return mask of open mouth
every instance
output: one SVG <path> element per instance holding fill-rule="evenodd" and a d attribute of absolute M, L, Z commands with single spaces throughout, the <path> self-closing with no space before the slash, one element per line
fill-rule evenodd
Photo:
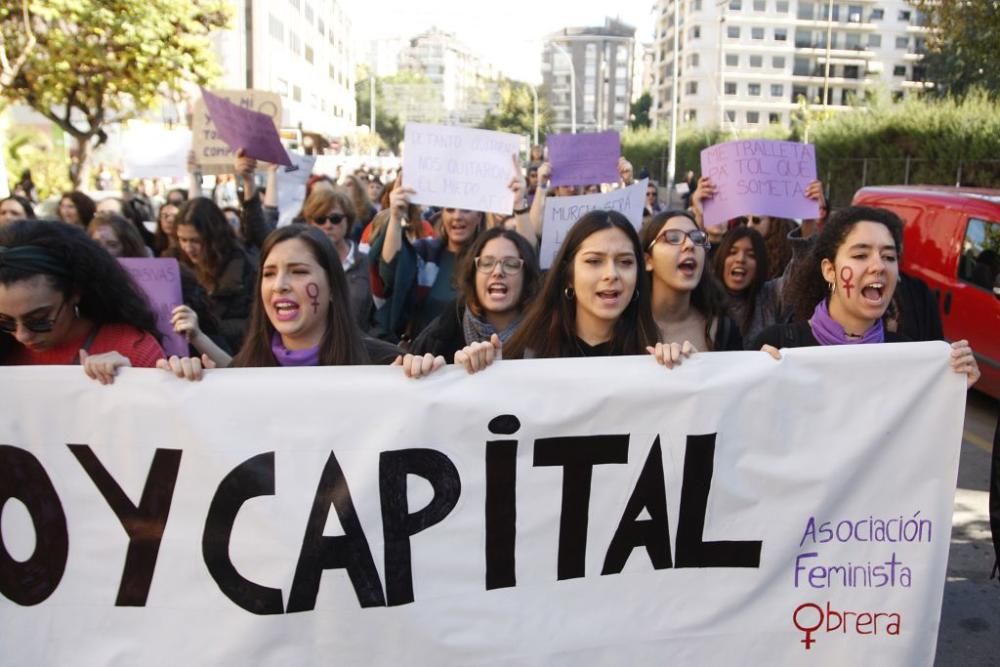
<path fill-rule="evenodd" d="M 507 285 L 500 283 L 490 283 L 487 288 L 487 294 L 492 297 L 503 298 L 509 293 L 509 288 Z"/>
<path fill-rule="evenodd" d="M 692 258 L 686 258 L 679 263 L 678 266 L 679 271 L 689 277 L 694 275 L 698 268 L 698 263 Z"/>
<path fill-rule="evenodd" d="M 866 301 L 873 304 L 881 304 L 885 293 L 885 287 L 884 283 L 878 282 L 874 282 L 864 286 L 861 290 L 861 296 Z"/>
<path fill-rule="evenodd" d="M 616 290 L 603 290 L 596 293 L 599 300 L 608 305 L 616 305 L 621 295 L 621 292 Z"/>
<path fill-rule="evenodd" d="M 300 308 L 298 304 L 290 300 L 284 299 L 275 302 L 273 306 L 276 312 L 276 316 L 278 321 L 282 322 L 295 320 L 299 314 Z"/>

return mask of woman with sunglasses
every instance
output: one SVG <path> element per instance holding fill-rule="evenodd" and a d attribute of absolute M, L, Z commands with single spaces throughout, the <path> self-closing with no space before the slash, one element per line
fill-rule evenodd
<path fill-rule="evenodd" d="M 658 327 L 662 343 L 670 349 L 663 362 L 669 366 L 696 351 L 721 350 L 742 350 L 742 339 L 735 323 L 726 313 L 724 295 L 711 273 L 705 271 L 709 242 L 707 234 L 698 227 L 693 215 L 686 211 L 672 210 L 658 214 L 645 224 L 640 233 L 640 240 L 645 250 L 645 269 L 649 274 L 652 286 L 652 313 Z"/>
<path fill-rule="evenodd" d="M 508 342 L 522 320 L 526 307 L 539 289 L 540 275 L 535 253 L 530 244 L 516 232 L 497 227 L 483 232 L 476 240 L 459 269 L 457 277 L 458 298 L 412 342 L 411 353 L 400 360 L 408 377 L 419 377 L 433 369 L 437 357 L 439 366 L 471 343 L 489 341 L 495 334 L 501 343 Z"/>
<path fill-rule="evenodd" d="M 884 209 L 857 206 L 842 209 L 832 214 L 817 238 L 809 256 L 796 266 L 792 277 L 789 296 L 794 315 L 793 323 L 772 325 L 753 340 L 752 348 L 763 350 L 780 360 L 779 349 L 808 346 L 900 342 L 908 340 L 903 334 L 889 330 L 888 322 L 895 292 L 899 282 L 899 257 L 902 246 L 902 222 L 896 214 Z M 969 388 L 979 379 L 980 372 L 972 350 L 966 340 L 951 343 L 951 367 L 953 371 L 965 374 Z"/>
<path fill-rule="evenodd" d="M 348 193 L 343 188 L 317 187 L 308 196 L 303 206 L 301 216 L 303 220 L 322 231 L 332 243 L 340 259 L 347 281 L 350 295 L 351 311 L 356 321 L 363 331 L 368 331 L 373 307 L 372 295 L 369 278 L 369 258 L 348 235 L 354 223 L 354 209 Z"/>
<path fill-rule="evenodd" d="M 0 229 L 0 332 L 0 365 L 34 365 L 39 364 L 82 365 L 87 375 L 105 384 L 113 382 L 116 371 L 121 366 L 152 367 L 163 356 L 154 316 L 141 293 L 118 262 L 87 235 L 82 227 L 53 222 L 32 220 L 15 222 Z"/>

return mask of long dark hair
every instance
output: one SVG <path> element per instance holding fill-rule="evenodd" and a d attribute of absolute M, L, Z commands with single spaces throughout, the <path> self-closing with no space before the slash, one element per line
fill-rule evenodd
<path fill-rule="evenodd" d="M 148 256 L 146 245 L 139 233 L 132 223 L 123 216 L 108 212 L 97 212 L 87 227 L 88 235 L 93 234 L 95 230 L 101 227 L 107 227 L 111 228 L 122 247 L 121 257 L 130 258 L 140 258 Z"/>
<path fill-rule="evenodd" d="M 169 206 L 176 209 L 174 225 L 176 227 L 176 223 L 179 216 L 180 207 L 166 201 L 161 207 L 157 215 L 157 221 L 153 249 L 158 257 L 171 247 L 177 248 L 176 233 L 176 229 L 170 234 L 165 231 L 162 226 L 162 220 L 164 213 L 164 209 Z"/>
<path fill-rule="evenodd" d="M 27 198 L 17 195 L 11 195 L 0 199 L 0 204 L 6 201 L 11 200 L 19 204 L 25 213 L 24 219 L 35 219 L 36 215 L 33 207 L 31 203 Z"/>
<path fill-rule="evenodd" d="M 182 225 L 192 225 L 199 233 L 202 243 L 202 261 L 196 266 L 183 251 L 179 252 L 180 260 L 194 271 L 199 281 L 209 292 L 213 292 L 217 281 L 227 262 L 239 246 L 235 233 L 222 211 L 212 200 L 205 197 L 199 197 L 187 201 L 178 212 L 175 221 L 175 227 Z"/>
<path fill-rule="evenodd" d="M 271 348 L 272 337 L 275 330 L 267 316 L 263 305 L 260 287 L 264 264 L 275 246 L 290 239 L 299 239 L 308 246 L 314 258 L 323 270 L 329 283 L 332 303 L 328 309 L 323 338 L 320 344 L 319 365 L 357 365 L 370 363 L 362 338 L 362 333 L 353 318 L 346 279 L 339 256 L 329 240 L 319 229 L 306 225 L 290 225 L 278 229 L 269 234 L 262 245 L 251 313 L 244 343 L 232 362 L 232 367 L 273 367 L 278 365 Z"/>
<path fill-rule="evenodd" d="M 60 199 L 60 204 L 64 199 L 68 199 L 73 203 L 77 210 L 80 220 L 80 225 L 84 227 L 89 224 L 96 212 L 96 203 L 87 195 L 80 191 L 76 190 L 63 193 Z"/>
<path fill-rule="evenodd" d="M 709 265 L 707 248 L 705 248 L 705 259 L 700 280 L 691 293 L 690 304 L 705 319 L 705 339 L 713 350 L 717 345 L 711 334 L 713 325 L 718 319 L 727 314 L 724 291 L 717 281 Z M 639 234 L 641 244 L 647 254 L 651 252 L 650 248 L 668 220 L 677 217 L 682 217 L 691 221 L 695 229 L 700 229 L 694 216 L 686 210 L 675 209 L 659 213 L 644 224 Z M 652 272 L 648 273 L 652 284 Z"/>
<path fill-rule="evenodd" d="M 742 321 L 737 322 L 741 333 L 745 336 L 752 323 L 757 299 L 767 279 L 769 269 L 766 245 L 763 236 L 756 230 L 746 226 L 738 226 L 731 229 L 726 233 L 714 255 L 713 264 L 713 272 L 720 285 L 724 287 L 725 261 L 735 243 L 740 240 L 746 238 L 750 240 L 752 249 L 755 255 L 756 267 L 754 278 L 744 291 L 745 295 L 732 295 L 746 299 L 746 307 L 744 311 Z"/>
<path fill-rule="evenodd" d="M 566 298 L 565 289 L 573 285 L 573 262 L 582 243 L 591 235 L 602 230 L 617 228 L 625 234 L 633 245 L 637 270 L 636 295 L 616 322 L 611 342 L 610 355 L 644 354 L 648 345 L 655 344 L 659 337 L 656 325 L 652 318 L 649 277 L 642 267 L 644 254 L 634 227 L 622 214 L 612 211 L 591 211 L 577 221 L 566 236 L 546 277 L 540 294 L 531 304 L 523 322 L 504 351 L 504 357 L 521 358 L 529 351 L 536 357 L 547 358 L 576 355 L 576 301 Z"/>
<path fill-rule="evenodd" d="M 522 270 L 522 290 L 517 303 L 517 308 L 522 311 L 537 293 L 541 282 L 541 275 L 536 254 L 528 241 L 515 231 L 496 226 L 479 234 L 469 249 L 455 274 L 456 287 L 460 297 L 466 306 L 477 316 L 481 316 L 483 311 L 476 289 L 476 271 L 475 260 L 482 252 L 486 244 L 493 239 L 502 238 L 509 240 L 514 244 L 520 257 L 524 262 Z"/>
<path fill-rule="evenodd" d="M 109 324 L 127 324 L 147 332 L 160 342 L 161 336 L 156 327 L 156 319 L 141 290 L 136 287 L 127 271 L 96 242 L 89 238 L 83 228 L 55 221 L 21 220 L 0 228 L 0 246 L 12 248 L 28 245 L 40 248 L 66 270 L 58 273 L 32 271 L 0 264 L 0 284 L 7 286 L 19 281 L 29 279 L 36 275 L 45 275 L 51 286 L 67 298 L 79 296 L 77 307 L 81 317 L 98 325 Z M 0 341 L 0 361 L 5 357 L 15 342 L 11 336 L 1 336 Z"/>
<path fill-rule="evenodd" d="M 856 224 L 863 221 L 881 224 L 887 228 L 892 236 L 897 254 L 901 253 L 903 224 L 900 218 L 891 211 L 879 208 L 858 206 L 852 206 L 838 210 L 830 215 L 816 239 L 811 252 L 805 259 L 797 264 L 793 273 L 786 297 L 791 305 L 794 318 L 798 321 L 807 321 L 812 315 L 817 304 L 828 296 L 828 286 L 822 274 L 821 266 L 824 259 L 834 262 L 838 250 Z"/>

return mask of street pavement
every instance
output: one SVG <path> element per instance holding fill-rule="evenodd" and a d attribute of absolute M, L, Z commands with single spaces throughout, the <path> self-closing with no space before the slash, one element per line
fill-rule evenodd
<path fill-rule="evenodd" d="M 994 559 L 989 523 L 988 506 L 989 475 L 993 438 L 1000 409 L 998 402 L 976 392 L 971 392 L 968 399 L 954 512 L 952 536 L 935 665 L 939 667 L 963 667 L 1000 666 L 1000 579 L 989 579 Z"/>

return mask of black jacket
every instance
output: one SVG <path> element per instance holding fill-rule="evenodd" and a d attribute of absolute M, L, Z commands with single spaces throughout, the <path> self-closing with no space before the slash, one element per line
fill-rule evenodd
<path fill-rule="evenodd" d="M 459 300 L 455 300 L 447 305 L 439 316 L 432 320 L 414 340 L 410 346 L 410 351 L 414 354 L 422 355 L 429 353 L 435 356 L 441 355 L 450 363 L 453 359 L 455 353 L 466 346 L 462 321 L 464 314 L 464 304 Z"/>
<path fill-rule="evenodd" d="M 779 349 L 790 348 L 816 346 L 820 345 L 814 336 L 808 322 L 795 322 L 797 323 L 779 324 L 768 327 L 755 337 L 748 349 L 755 350 L 760 350 L 763 345 L 767 344 Z M 889 343 L 898 342 L 907 342 L 911 340 L 902 334 L 885 331 L 885 342 Z"/>

